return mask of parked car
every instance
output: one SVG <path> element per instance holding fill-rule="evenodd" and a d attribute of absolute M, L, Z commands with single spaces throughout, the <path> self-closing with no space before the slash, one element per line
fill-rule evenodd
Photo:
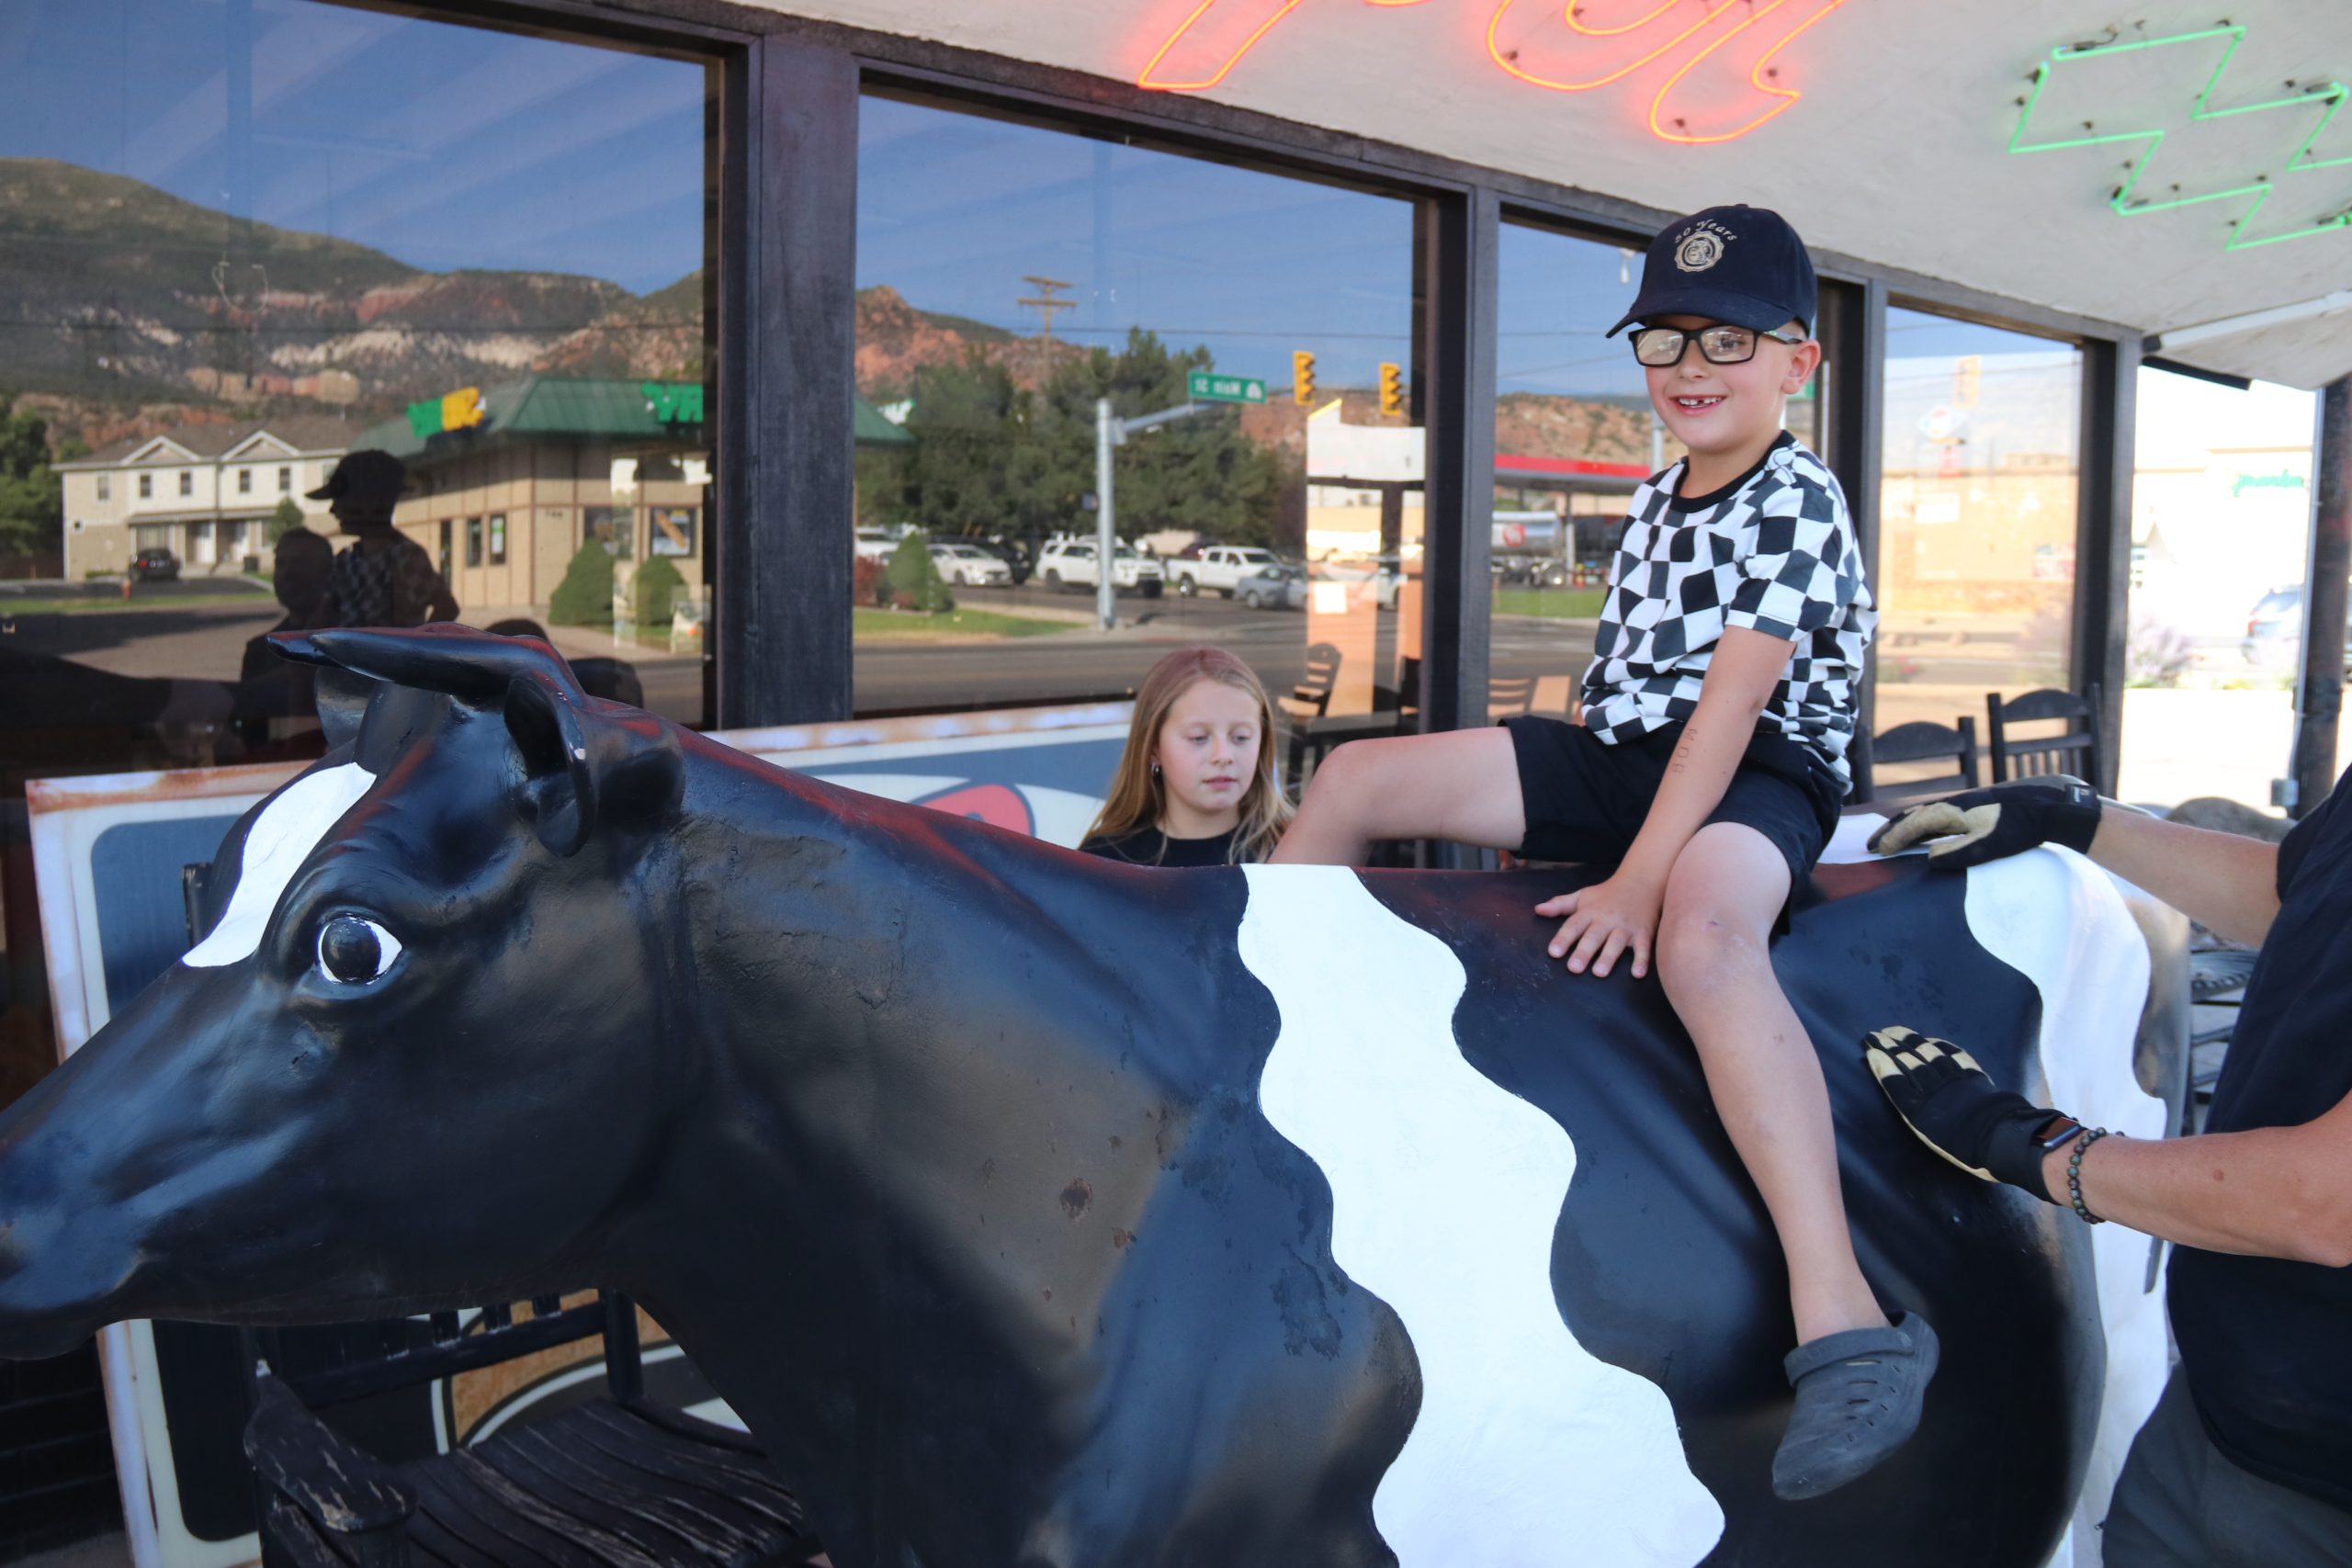
<path fill-rule="evenodd" d="M 1235 597 L 1242 580 L 1280 563 L 1272 551 L 1261 547 L 1214 545 L 1198 547 L 1198 554 L 1179 556 L 1168 570 L 1176 592 L 1182 596 L 1193 596 L 1204 589 L 1217 592 L 1228 598 Z"/>
<path fill-rule="evenodd" d="M 2265 669 L 2291 673 L 2299 662 L 2303 614 L 2304 590 L 2300 584 L 2278 588 L 2265 595 L 2251 610 L 2245 636 L 2241 644 L 2241 654 L 2247 663 Z M 2346 672 L 2352 674 L 2352 605 L 2347 605 Z"/>
<path fill-rule="evenodd" d="M 958 541 L 940 541 L 930 545 L 930 553 L 942 579 L 953 586 L 1010 586 L 1012 573 L 1006 562 L 991 552 L 974 544 Z"/>
<path fill-rule="evenodd" d="M 1306 571 L 1297 566 L 1277 563 L 1256 571 L 1241 580 L 1234 594 L 1244 606 L 1253 609 L 1305 609 L 1309 596 Z"/>
<path fill-rule="evenodd" d="M 860 527 L 854 531 L 854 552 L 857 557 L 886 562 L 892 557 L 899 539 L 886 529 L 873 527 Z"/>
<path fill-rule="evenodd" d="M 140 549 L 131 558 L 129 574 L 133 581 L 175 581 L 181 572 L 180 561 L 171 550 L 162 547 Z"/>
<path fill-rule="evenodd" d="M 1095 544 L 1093 540 L 1057 539 L 1046 544 L 1037 562 L 1037 577 L 1049 590 L 1091 589 L 1099 583 Z M 1130 545 L 1122 541 L 1115 546 L 1112 566 L 1112 581 L 1115 592 L 1135 592 L 1145 597 L 1159 597 L 1166 584 L 1163 570 L 1157 561 L 1140 554 Z"/>

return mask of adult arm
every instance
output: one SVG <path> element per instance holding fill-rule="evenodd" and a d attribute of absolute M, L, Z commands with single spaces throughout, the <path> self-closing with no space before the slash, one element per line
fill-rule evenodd
<path fill-rule="evenodd" d="M 2095 791 L 2078 782 L 2034 779 L 1965 791 L 1905 807 L 1870 838 L 1870 848 L 1885 854 L 1926 845 L 1932 867 L 1958 871 L 2049 843 L 2073 848 L 2233 940 L 2259 944 L 2278 911 L 2278 847 L 2261 840 L 2166 822 L 2126 807 L 2108 808 Z"/>
<path fill-rule="evenodd" d="M 2297 1127 L 2260 1129 L 2147 1142 L 2109 1136 L 2097 1140 L 2084 1156 L 2079 1180 L 2085 1204 L 2094 1214 L 2137 1231 L 2204 1250 L 2306 1261 L 2331 1268 L 2352 1266 L 2352 1096 L 2315 1120 Z M 2044 1156 L 2043 1178 L 2053 1195 L 2064 1196 L 2070 1145 Z"/>
<path fill-rule="evenodd" d="M 2129 810 L 2103 809 L 2089 853 L 2094 862 L 2187 914 L 2225 938 L 2251 945 L 2261 944 L 2280 908 L 2277 886 L 2278 848 L 2274 844 L 2241 835 L 2188 827 Z"/>
<path fill-rule="evenodd" d="M 1684 725 L 1663 781 L 1635 839 L 1617 871 L 1605 882 L 1537 905 L 1538 915 L 1566 917 L 1548 947 L 1552 957 L 1566 957 L 1570 971 L 1606 976 L 1621 954 L 1631 952 L 1634 976 L 1645 976 L 1668 882 L 1677 858 L 1722 800 L 1794 650 L 1795 643 L 1759 631 L 1732 626 L 1724 631 L 1702 680 L 1699 703 Z"/>
<path fill-rule="evenodd" d="M 2328 1267 L 2352 1266 L 2352 1096 L 2309 1123 L 2146 1142 L 2106 1135 L 2087 1142 L 2075 1119 L 1996 1086 L 1965 1050 L 1901 1026 L 1874 1031 L 1864 1042 L 1865 1063 L 1913 1134 L 1942 1157 L 1984 1179 L 2007 1182 L 2063 1206 L 2073 1201 L 2066 1179 L 2075 1155 L 2080 1152 L 2079 1184 L 2084 1206 L 2096 1216 L 2199 1249 L 2315 1262 Z"/>

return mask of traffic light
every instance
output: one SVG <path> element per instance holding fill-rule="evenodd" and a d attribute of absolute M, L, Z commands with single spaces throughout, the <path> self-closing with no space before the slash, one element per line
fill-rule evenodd
<path fill-rule="evenodd" d="M 1400 366 L 1395 363 L 1384 362 L 1379 365 L 1379 409 L 1382 415 L 1387 417 L 1402 417 L 1406 412 L 1406 400 Z"/>
<path fill-rule="evenodd" d="M 1311 408 L 1316 398 L 1315 355 L 1307 351 L 1294 351 L 1294 398 L 1296 405 Z"/>

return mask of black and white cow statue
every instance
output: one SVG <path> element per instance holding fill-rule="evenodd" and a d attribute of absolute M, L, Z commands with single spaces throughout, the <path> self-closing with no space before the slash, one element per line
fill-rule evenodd
<path fill-rule="evenodd" d="M 316 633 L 286 648 L 365 702 L 331 728 L 338 749 L 243 818 L 220 852 L 225 908 L 199 944 L 0 1122 L 0 1355 L 50 1355 L 126 1316 L 276 1324 L 379 1317 L 605 1284 L 643 1301 L 763 1440 L 843 1568 L 1426 1565 L 2019 1565 L 2094 1561 L 2086 1529 L 2164 1375 L 2164 1338 L 2146 1241 L 1965 1177 L 1920 1149 L 1858 1064 L 1860 1034 L 1892 1021 L 1964 1041 L 1995 1076 L 2109 1126 L 2160 1134 L 2165 1111 L 2134 1077 L 2150 950 L 2117 887 L 2078 858 L 2048 851 L 1951 877 L 1910 861 L 1824 865 L 1775 961 L 1826 1063 L 1860 1258 L 1891 1307 L 1925 1311 L 1945 1348 L 1919 1434 L 1890 1464 L 1824 1500 L 1776 1502 L 1768 1470 L 1790 1397 L 1778 1363 L 1792 1337 L 1779 1249 L 1656 983 L 1569 977 L 1547 959 L 1532 907 L 1562 874 L 1133 870 L 786 773 L 636 710 L 585 697 L 544 644 L 433 628 Z"/>

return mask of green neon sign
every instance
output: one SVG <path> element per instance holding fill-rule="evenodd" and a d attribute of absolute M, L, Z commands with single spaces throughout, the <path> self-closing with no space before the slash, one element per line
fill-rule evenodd
<path fill-rule="evenodd" d="M 2233 499 L 2239 498 L 2246 489 L 2303 489 L 2306 482 L 2303 477 L 2286 470 L 2271 474 L 2238 474 L 2233 479 L 2231 491 Z"/>
<path fill-rule="evenodd" d="M 2247 31 L 2244 25 L 2223 25 L 2182 34 L 2125 42 L 2061 46 L 2038 66 L 2008 147 L 2011 153 L 2063 150 L 2145 140 L 2147 146 L 2108 203 L 2120 216 L 2135 216 L 2211 201 L 2248 197 L 2255 198 L 2233 228 L 2226 250 L 2237 251 L 2352 227 L 2352 208 L 2302 228 L 2250 240 L 2246 231 L 2272 196 L 2276 184 L 2267 173 L 2224 190 L 2166 198 L 2136 197 L 2139 181 L 2168 134 L 2161 128 L 2096 133 L 2096 122 L 2083 122 L 2085 133 L 2029 141 L 2026 130 L 2054 72 L 2068 62 L 2222 38 L 2229 39 L 2213 69 L 2192 103 L 2192 124 L 2277 110 L 2319 107 L 2323 111 L 2284 164 L 2284 173 L 2291 174 L 2352 164 L 2352 155 L 2315 160 L 2309 153 L 2352 92 L 2344 83 L 2332 80 L 2295 90 L 2288 96 L 2224 109 L 2212 109 L 2209 104 Z"/>

